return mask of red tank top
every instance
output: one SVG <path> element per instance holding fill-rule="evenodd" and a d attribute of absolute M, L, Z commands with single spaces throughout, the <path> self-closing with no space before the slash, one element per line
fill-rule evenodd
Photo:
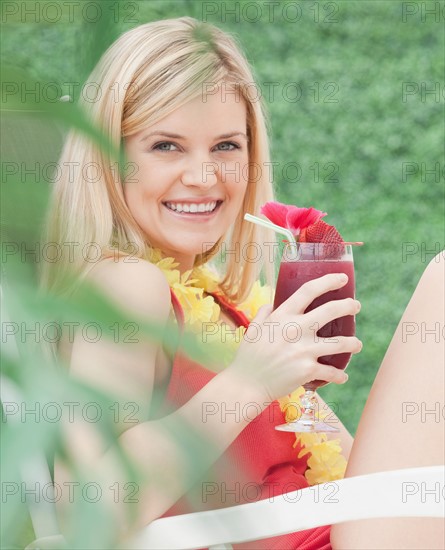
<path fill-rule="evenodd" d="M 309 454 L 299 459 L 300 446 L 293 447 L 295 440 L 294 434 L 275 431 L 274 426 L 284 422 L 284 416 L 276 400 L 260 414 L 255 413 L 253 403 L 250 411 L 245 407 L 243 411 L 224 411 L 225 415 L 247 415 L 253 419 L 206 473 L 198 484 L 178 501 L 163 517 L 204 510 L 220 508 L 256 501 L 307 487 L 308 483 L 304 475 Z M 189 358 L 179 349 L 174 356 L 172 372 L 166 395 L 167 406 L 170 411 L 180 407 L 190 399 L 212 379 L 215 374 Z M 330 525 L 263 540 L 233 546 L 237 549 L 268 550 L 331 550 L 329 539 Z M 212 296 L 226 314 L 230 316 L 236 325 L 247 327 L 249 322 L 245 315 L 220 294 L 213 293 Z M 171 293 L 172 304 L 180 329 L 184 326 L 184 316 L 180 303 L 172 290 Z M 296 505 L 296 513 L 303 513 Z"/>

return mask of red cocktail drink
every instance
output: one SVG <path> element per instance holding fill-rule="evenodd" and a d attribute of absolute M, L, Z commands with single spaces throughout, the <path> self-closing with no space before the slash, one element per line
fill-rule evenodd
<path fill-rule="evenodd" d="M 290 246 L 285 249 L 281 263 L 277 284 L 274 305 L 274 310 L 287 299 L 306 282 L 330 273 L 345 273 L 348 277 L 348 283 L 340 289 L 328 292 L 314 300 L 306 310 L 308 312 L 327 302 L 355 296 L 354 269 L 351 247 L 347 245 L 332 245 L 304 243 L 300 243 L 296 246 Z M 314 337 L 325 338 L 334 338 L 338 336 L 355 336 L 355 316 L 346 316 L 335 320 L 318 329 L 314 326 Z M 318 358 L 320 363 L 331 365 L 341 370 L 345 369 L 351 357 L 351 353 L 341 353 L 339 354 L 323 356 Z M 327 383 L 320 380 L 315 380 L 305 385 L 305 389 L 313 390 Z"/>
<path fill-rule="evenodd" d="M 337 290 L 328 292 L 314 300 L 307 308 L 306 312 L 310 311 L 327 302 L 347 298 L 354 298 L 354 272 L 351 246 L 337 243 L 332 244 L 303 242 L 289 244 L 284 250 L 277 283 L 274 305 L 274 310 L 278 307 L 305 283 L 330 273 L 346 273 L 348 277 L 348 284 Z M 326 381 L 314 380 L 304 385 L 305 393 L 301 398 L 301 416 L 299 420 L 277 426 L 276 430 L 298 432 L 339 432 L 338 428 L 316 420 L 315 412 L 318 407 L 315 389 L 326 384 Z M 355 316 L 346 316 L 334 320 L 322 327 L 313 326 L 314 338 L 333 338 L 341 336 L 355 336 Z M 346 368 L 351 356 L 348 352 L 339 354 L 322 356 L 317 359 L 321 363 L 331 365 L 342 370 Z"/>

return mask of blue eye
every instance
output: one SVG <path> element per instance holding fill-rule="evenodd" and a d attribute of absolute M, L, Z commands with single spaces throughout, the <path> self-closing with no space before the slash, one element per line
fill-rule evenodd
<path fill-rule="evenodd" d="M 155 144 L 153 147 L 154 150 L 164 151 L 166 152 L 171 151 L 173 150 L 169 148 L 172 146 L 176 148 L 176 146 L 174 143 L 170 142 L 162 142 Z"/>
<path fill-rule="evenodd" d="M 237 144 L 236 143 L 227 141 L 228 142 L 223 142 L 219 144 L 218 145 L 219 149 L 225 151 L 229 151 L 237 149 L 240 149 L 240 146 Z M 225 147 L 220 147 L 223 146 Z"/>

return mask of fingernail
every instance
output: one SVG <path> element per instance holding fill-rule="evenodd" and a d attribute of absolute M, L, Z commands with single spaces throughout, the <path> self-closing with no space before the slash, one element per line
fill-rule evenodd
<path fill-rule="evenodd" d="M 347 381 L 349 377 L 345 372 L 344 374 L 344 378 L 342 382 L 343 383 L 347 382 Z"/>
<path fill-rule="evenodd" d="M 357 311 L 360 311 L 361 309 L 361 303 L 358 301 L 356 301 L 357 305 L 357 309 L 358 307 Z"/>
<path fill-rule="evenodd" d="M 348 276 L 344 273 L 341 273 L 340 276 L 340 280 L 341 282 L 345 282 L 345 284 L 348 280 Z"/>

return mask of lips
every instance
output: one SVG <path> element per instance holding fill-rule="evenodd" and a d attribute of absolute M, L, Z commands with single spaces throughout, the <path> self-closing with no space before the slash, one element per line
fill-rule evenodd
<path fill-rule="evenodd" d="M 162 203 L 170 212 L 178 216 L 191 218 L 194 217 L 210 217 L 218 210 L 223 201 L 221 200 L 215 200 L 217 201 L 199 202 L 173 202 L 167 201 Z"/>

